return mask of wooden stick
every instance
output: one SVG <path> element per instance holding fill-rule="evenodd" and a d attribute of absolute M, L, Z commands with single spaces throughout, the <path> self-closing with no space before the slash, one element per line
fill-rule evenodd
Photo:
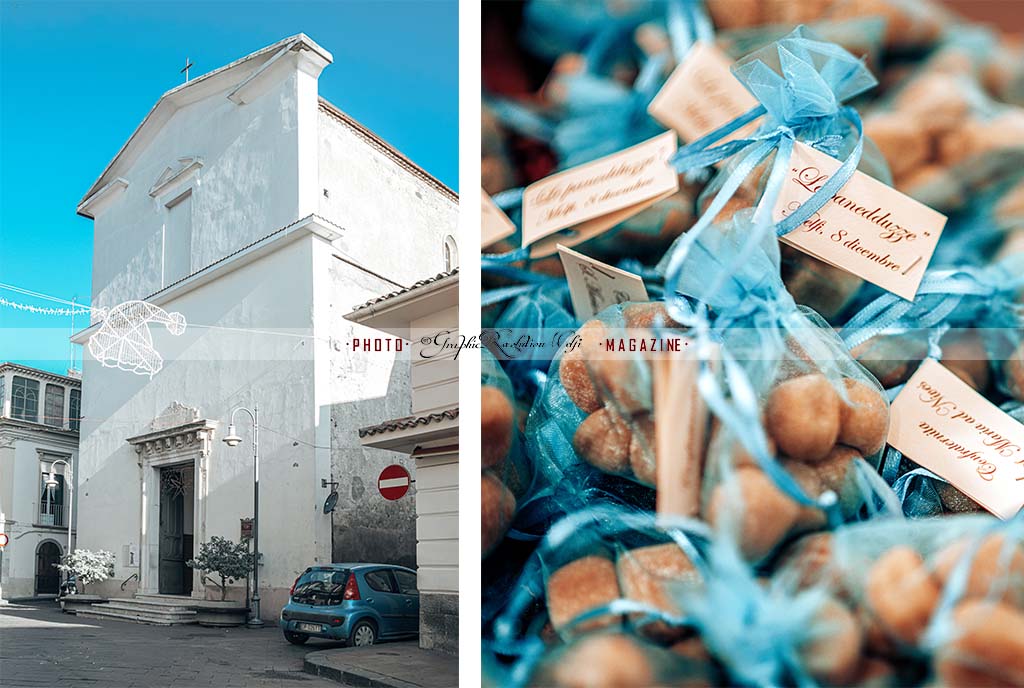
<path fill-rule="evenodd" d="M 699 364 L 692 346 L 686 346 L 677 352 L 663 352 L 652 360 L 655 434 L 656 485 L 657 489 L 656 507 L 658 515 L 684 516 L 691 517 L 699 514 L 707 415 L 707 409 L 698 392 L 697 383 Z"/>

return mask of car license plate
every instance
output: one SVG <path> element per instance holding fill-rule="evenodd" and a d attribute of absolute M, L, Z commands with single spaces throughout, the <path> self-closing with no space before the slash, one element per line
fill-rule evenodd
<path fill-rule="evenodd" d="M 322 631 L 322 627 L 320 624 L 302 623 L 297 623 L 297 629 L 301 631 L 311 632 L 318 633 Z"/>

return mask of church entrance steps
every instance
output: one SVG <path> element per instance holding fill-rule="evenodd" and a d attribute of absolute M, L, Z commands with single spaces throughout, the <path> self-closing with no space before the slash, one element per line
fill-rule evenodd
<path fill-rule="evenodd" d="M 78 615 L 89 618 L 113 619 L 155 625 L 196 624 L 196 612 L 189 598 L 181 597 L 163 596 L 159 599 L 153 599 L 150 595 L 142 598 L 128 599 L 113 598 L 106 604 L 95 604 L 78 611 Z"/>

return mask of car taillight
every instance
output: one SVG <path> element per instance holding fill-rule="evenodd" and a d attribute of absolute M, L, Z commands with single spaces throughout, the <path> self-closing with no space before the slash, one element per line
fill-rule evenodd
<path fill-rule="evenodd" d="M 360 593 L 355 574 L 353 572 L 349 577 L 344 590 L 343 597 L 344 600 L 360 600 L 361 598 Z"/>
<path fill-rule="evenodd" d="M 296 578 L 291 587 L 289 592 L 289 596 L 292 596 L 301 576 Z"/>

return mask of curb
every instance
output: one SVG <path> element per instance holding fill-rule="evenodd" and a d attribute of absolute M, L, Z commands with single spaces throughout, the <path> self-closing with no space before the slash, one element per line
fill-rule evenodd
<path fill-rule="evenodd" d="M 318 662 L 310 658 L 321 653 L 317 651 L 309 654 L 304 658 L 303 667 L 304 672 L 357 688 L 420 688 L 418 685 L 368 670 L 342 666 L 337 667 Z"/>

